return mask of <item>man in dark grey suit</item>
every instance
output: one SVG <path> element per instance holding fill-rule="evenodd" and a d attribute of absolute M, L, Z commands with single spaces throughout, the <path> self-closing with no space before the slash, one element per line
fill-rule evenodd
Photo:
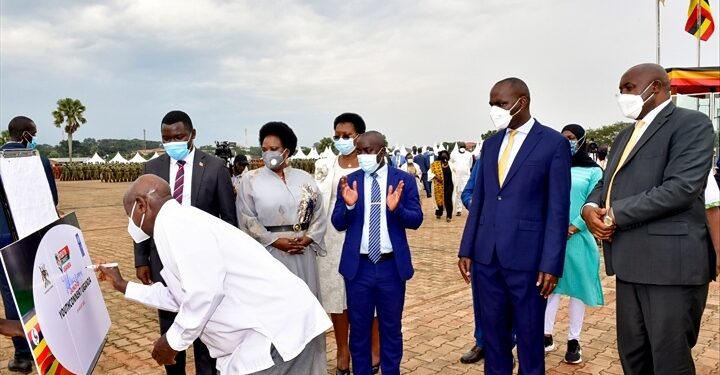
<path fill-rule="evenodd" d="M 189 116 L 182 111 L 171 111 L 162 119 L 161 132 L 165 154 L 146 163 L 144 173 L 157 175 L 169 182 L 174 197 L 180 204 L 194 206 L 237 227 L 236 212 L 231 177 L 223 160 L 205 153 L 195 148 L 193 143 L 196 133 Z M 135 261 L 137 277 L 145 284 L 156 282 L 163 282 L 160 272 L 163 267 L 152 238 L 135 245 Z M 214 359 L 210 357 L 207 348 L 200 340 L 196 340 L 193 345 L 196 374 L 217 374 Z M 173 324 L 176 314 L 171 312 L 159 310 L 159 314 L 161 334 L 165 334 Z M 177 354 L 175 365 L 166 366 L 167 374 L 185 374 L 185 351 Z"/>
<path fill-rule="evenodd" d="M 665 70 L 657 64 L 641 64 L 630 69 L 621 77 L 618 101 L 625 115 L 638 122 L 618 133 L 603 177 L 589 197 L 581 215 L 594 235 L 602 240 L 607 273 L 616 276 L 618 349 L 624 374 L 695 374 L 691 349 L 696 343 L 708 292 L 708 284 L 715 277 L 717 262 L 706 223 L 703 193 L 711 165 L 713 134 L 710 118 L 699 112 L 676 107 L 670 100 L 670 84 Z"/>

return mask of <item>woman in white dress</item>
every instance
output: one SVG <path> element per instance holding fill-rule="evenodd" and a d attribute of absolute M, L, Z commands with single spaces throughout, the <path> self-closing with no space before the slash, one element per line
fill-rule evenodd
<path fill-rule="evenodd" d="M 333 324 L 337 347 L 337 364 L 336 375 L 350 375 L 350 354 L 348 344 L 349 325 L 347 311 L 347 303 L 344 279 L 339 272 L 339 262 L 346 233 L 337 231 L 332 225 L 328 225 L 324 240 L 328 256 L 317 258 L 323 308 L 330 314 Z M 334 134 L 333 138 L 335 147 L 341 154 L 337 157 L 317 160 L 315 167 L 315 176 L 322 198 L 322 204 L 327 216 L 327 221 L 330 222 L 337 195 L 337 189 L 340 178 L 358 170 L 359 166 L 354 141 L 357 136 L 365 132 L 366 127 L 364 121 L 359 115 L 352 113 L 343 113 L 334 120 Z M 372 347 L 373 365 L 373 374 L 379 372 L 379 339 L 377 321 L 373 327 Z"/>

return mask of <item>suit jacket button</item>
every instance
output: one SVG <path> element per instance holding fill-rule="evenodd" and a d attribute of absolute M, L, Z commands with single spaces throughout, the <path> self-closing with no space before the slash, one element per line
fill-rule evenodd
<path fill-rule="evenodd" d="M 502 199 L 501 195 L 500 197 L 499 195 L 497 198 L 498 201 L 501 201 Z"/>

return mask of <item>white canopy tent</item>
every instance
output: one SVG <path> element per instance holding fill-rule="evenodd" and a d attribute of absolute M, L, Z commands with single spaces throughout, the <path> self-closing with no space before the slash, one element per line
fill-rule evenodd
<path fill-rule="evenodd" d="M 313 147 L 310 152 L 306 155 L 306 159 L 319 159 L 320 157 L 320 156 L 315 148 L 316 147 Z"/>
<path fill-rule="evenodd" d="M 117 154 L 107 163 L 122 163 L 120 164 L 128 163 L 128 162 L 118 151 Z"/>
<path fill-rule="evenodd" d="M 89 164 L 101 164 L 105 163 L 104 159 L 101 158 L 96 152 L 92 157 L 84 162 L 84 163 Z"/>
<path fill-rule="evenodd" d="M 159 152 L 155 152 L 149 159 L 150 160 L 152 160 L 160 156 L 158 153 Z"/>
<path fill-rule="evenodd" d="M 135 152 L 137 153 L 127 162 L 132 163 L 145 163 L 147 160 L 140 155 L 139 152 Z"/>
<path fill-rule="evenodd" d="M 302 150 L 303 149 L 298 149 L 296 153 L 290 158 L 300 160 L 307 159 L 307 157 Z"/>
<path fill-rule="evenodd" d="M 326 147 L 326 149 L 321 153 L 320 158 L 333 158 L 336 156 L 334 152 L 332 151 L 332 147 Z"/>

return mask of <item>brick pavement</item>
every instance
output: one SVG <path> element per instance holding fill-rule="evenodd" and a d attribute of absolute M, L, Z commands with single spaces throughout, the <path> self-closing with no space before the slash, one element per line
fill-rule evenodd
<path fill-rule="evenodd" d="M 482 374 L 482 364 L 466 365 L 459 363 L 459 356 L 472 345 L 473 320 L 470 290 L 460 278 L 456 265 L 458 244 L 465 217 L 457 218 L 450 224 L 432 217 L 430 201 L 424 200 L 426 219 L 421 229 L 410 236 L 416 274 L 408 284 L 404 323 L 405 356 L 402 365 L 403 373 L 416 375 L 433 374 Z M 118 261 L 125 275 L 130 278 L 134 272 L 131 241 L 126 231 L 127 219 L 121 207 L 121 198 L 127 183 L 106 184 L 95 182 L 59 182 L 61 209 L 76 212 L 92 255 L 96 259 Z M 155 311 L 124 300 L 122 296 L 104 287 L 106 302 L 113 322 L 105 349 L 96 369 L 96 374 L 163 374 L 150 356 L 152 342 L 159 336 Z M 556 327 L 556 341 L 560 342 L 559 349 L 546 357 L 547 374 L 621 374 L 616 347 L 614 314 L 615 310 L 614 278 L 604 277 L 602 281 L 607 306 L 587 310 L 581 341 L 585 363 L 575 366 L 562 363 L 565 347 L 563 340 L 567 331 L 567 305 L 565 301 L 559 312 Z M 720 288 L 713 282 L 704 316 L 699 341 L 694 350 L 698 375 L 720 374 L 720 319 L 719 304 Z M 5 363 L 11 354 L 11 342 L 0 337 L 0 374 L 6 373 Z M 335 364 L 334 340 L 331 332 L 328 336 L 328 367 L 333 372 Z"/>

